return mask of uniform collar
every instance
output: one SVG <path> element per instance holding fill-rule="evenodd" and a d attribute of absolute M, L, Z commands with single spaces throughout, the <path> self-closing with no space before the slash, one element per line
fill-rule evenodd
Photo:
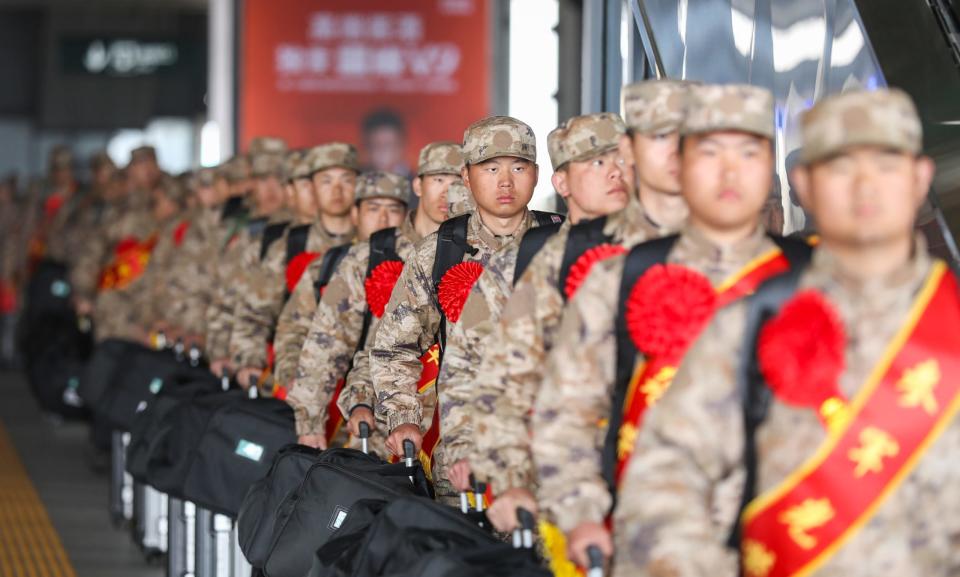
<path fill-rule="evenodd" d="M 514 232 L 508 235 L 497 235 L 484 224 L 477 209 L 473 211 L 469 220 L 469 224 L 471 235 L 475 235 L 484 244 L 492 250 L 497 251 L 510 244 L 520 239 L 532 225 L 533 221 L 533 217 L 529 210 L 525 209 L 524 217 L 520 224 Z"/>
<path fill-rule="evenodd" d="M 767 239 L 765 228 L 761 224 L 747 237 L 729 245 L 720 245 L 712 241 L 700 230 L 687 223 L 683 228 L 679 242 L 685 244 L 696 254 L 704 255 L 708 262 L 723 266 L 728 265 L 734 266 L 746 263 L 757 257 L 759 252 L 763 249 Z"/>
<path fill-rule="evenodd" d="M 423 238 L 417 231 L 414 224 L 415 211 L 411 211 L 398 228 L 398 234 L 408 239 L 415 244 L 419 242 Z"/>

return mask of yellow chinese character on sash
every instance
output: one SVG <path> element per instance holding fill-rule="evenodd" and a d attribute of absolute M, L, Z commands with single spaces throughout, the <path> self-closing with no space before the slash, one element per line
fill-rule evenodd
<path fill-rule="evenodd" d="M 899 445 L 891 435 L 875 427 L 867 427 L 859 434 L 860 446 L 849 451 L 848 457 L 856 463 L 855 475 L 858 479 L 869 473 L 879 473 L 883 471 L 883 459 L 894 457 L 898 454 L 900 449 Z"/>
<path fill-rule="evenodd" d="M 776 560 L 776 555 L 763 544 L 753 540 L 744 540 L 743 549 L 743 568 L 745 573 L 750 577 L 766 577 L 772 569 Z"/>
<path fill-rule="evenodd" d="M 652 406 L 661 399 L 669 387 L 677 371 L 677 367 L 667 366 L 659 370 L 656 375 L 646 380 L 641 387 L 641 392 L 645 395 L 648 406 Z"/>
<path fill-rule="evenodd" d="M 935 358 L 921 363 L 904 372 L 896 387 L 900 395 L 900 406 L 907 408 L 913 408 L 920 407 L 931 416 L 938 410 L 938 404 L 933 392 L 942 377 L 938 363 Z"/>
<path fill-rule="evenodd" d="M 632 453 L 635 445 L 638 434 L 638 428 L 631 423 L 626 423 L 620 428 L 618 443 L 618 458 L 623 459 L 625 455 Z"/>
<path fill-rule="evenodd" d="M 835 512 L 829 499 L 825 498 L 819 499 L 810 498 L 780 514 L 778 520 L 788 526 L 788 534 L 798 546 L 806 550 L 812 549 L 817 545 L 817 541 L 809 532 L 823 526 L 834 518 Z"/>
<path fill-rule="evenodd" d="M 431 347 L 428 351 L 428 357 L 427 362 L 435 365 L 439 365 L 440 353 L 438 347 Z"/>

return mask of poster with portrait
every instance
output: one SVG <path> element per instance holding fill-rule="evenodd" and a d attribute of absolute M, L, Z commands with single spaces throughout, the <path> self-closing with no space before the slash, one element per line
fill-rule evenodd
<path fill-rule="evenodd" d="M 332 140 L 343 140 L 359 146 L 364 166 L 407 173 L 415 169 L 418 150 L 428 142 L 439 140 L 461 141 L 464 129 L 473 121 L 491 112 L 491 50 L 488 0 L 245 0 L 241 18 L 239 70 L 239 144 L 242 151 L 257 134 L 284 137 L 292 147 L 305 147 Z"/>

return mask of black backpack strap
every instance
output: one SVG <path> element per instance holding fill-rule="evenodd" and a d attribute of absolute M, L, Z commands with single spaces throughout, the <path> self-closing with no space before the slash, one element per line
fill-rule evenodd
<path fill-rule="evenodd" d="M 612 236 L 603 233 L 607 223 L 607 216 L 584 221 L 572 227 L 570 231 L 561 264 L 557 287 L 565 301 L 566 293 L 564 288 L 571 269 L 578 259 L 590 249 L 602 244 L 614 242 Z"/>
<path fill-rule="evenodd" d="M 556 213 L 534 210 L 530 210 L 531 213 L 538 227 L 546 226 L 554 224 L 561 224 L 567 220 L 565 216 Z"/>
<path fill-rule="evenodd" d="M 226 220 L 240 216 L 245 212 L 244 199 L 242 195 L 238 196 L 234 196 L 227 199 L 222 208 L 221 213 L 221 220 Z"/>
<path fill-rule="evenodd" d="M 528 267 L 537 253 L 541 250 L 549 238 L 553 237 L 560 229 L 563 223 L 551 223 L 529 229 L 524 235 L 520 242 L 514 274 L 513 282 L 514 286 Z"/>
<path fill-rule="evenodd" d="M 261 241 L 259 257 L 260 261 L 263 261 L 270 247 L 275 242 L 280 239 L 290 222 L 278 222 L 274 223 L 266 224 L 261 237 Z"/>
<path fill-rule="evenodd" d="M 626 307 L 631 292 L 638 279 L 648 270 L 658 264 L 666 263 L 669 254 L 680 237 L 673 235 L 636 245 L 626 256 L 619 291 L 616 324 L 617 357 L 616 362 L 616 378 L 611 412 L 602 457 L 604 477 L 608 484 L 611 496 L 616 497 L 615 473 L 618 457 L 617 448 L 624 404 L 633 372 L 638 351 L 629 334 L 626 321 Z"/>
<path fill-rule="evenodd" d="M 763 327 L 796 292 L 801 276 L 811 260 L 813 249 L 807 242 L 797 239 L 770 236 L 791 264 L 790 271 L 772 278 L 762 284 L 747 302 L 747 312 L 738 378 L 738 388 L 742 400 L 744 432 L 744 463 L 746 471 L 746 479 L 739 509 L 730 531 L 727 543 L 730 548 L 740 551 L 742 513 L 756 495 L 758 460 L 756 441 L 756 433 L 768 414 L 772 396 L 760 371 L 756 351 L 759 335 Z"/>
<path fill-rule="evenodd" d="M 374 232 L 370 239 L 370 254 L 365 278 L 369 278 L 374 269 L 385 261 L 402 261 L 396 250 L 397 228 L 393 227 Z M 357 352 L 365 345 L 372 321 L 372 313 L 367 306 L 364 313 L 361 333 L 357 348 Z"/>
<path fill-rule="evenodd" d="M 314 283 L 314 292 L 316 300 L 319 304 L 323 288 L 329 283 L 342 260 L 349 250 L 352 244 L 347 244 L 339 245 L 331 248 L 323 255 L 317 279 Z"/>
<path fill-rule="evenodd" d="M 434 297 L 439 304 L 438 290 L 440 282 L 445 274 L 453 267 L 462 262 L 466 254 L 476 254 L 479 250 L 467 244 L 467 236 L 470 212 L 447 220 L 442 223 L 438 231 L 436 254 L 432 274 Z M 441 317 L 440 328 L 437 338 L 440 348 L 441 356 L 445 348 L 446 326 L 446 317 L 440 307 Z"/>
<path fill-rule="evenodd" d="M 306 251 L 311 225 L 305 224 L 289 228 L 288 232 L 285 259 L 285 263 L 288 264 L 298 255 Z"/>

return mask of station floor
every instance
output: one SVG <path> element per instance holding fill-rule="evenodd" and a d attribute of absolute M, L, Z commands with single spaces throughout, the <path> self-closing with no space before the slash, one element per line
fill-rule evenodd
<path fill-rule="evenodd" d="M 114 527 L 108 514 L 106 473 L 95 473 L 90 463 L 87 425 L 75 422 L 58 422 L 40 413 L 21 375 L 14 372 L 0 372 L 0 577 L 161 577 L 164 572 L 160 567 L 148 565 L 126 529 Z"/>

